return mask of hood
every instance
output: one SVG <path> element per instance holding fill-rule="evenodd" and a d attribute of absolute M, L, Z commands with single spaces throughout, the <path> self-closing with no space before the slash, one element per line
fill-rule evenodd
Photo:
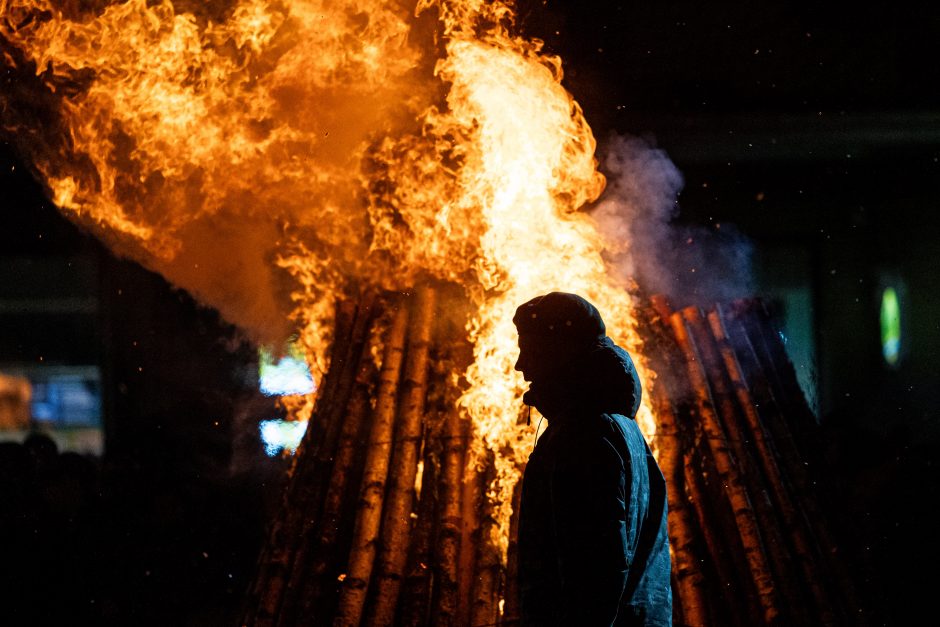
<path fill-rule="evenodd" d="M 534 406 L 550 420 L 586 413 L 599 413 L 620 414 L 632 419 L 638 410 L 642 394 L 640 381 L 630 355 L 606 336 L 596 340 L 588 351 L 578 356 L 552 381 L 546 381 L 537 387 L 533 386 L 524 398 L 525 402 Z"/>

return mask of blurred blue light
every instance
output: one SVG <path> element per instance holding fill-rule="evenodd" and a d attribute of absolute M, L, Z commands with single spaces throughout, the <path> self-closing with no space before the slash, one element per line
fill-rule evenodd
<path fill-rule="evenodd" d="M 305 433 L 307 426 L 307 422 L 276 420 L 266 420 L 259 423 L 260 434 L 267 455 L 273 457 L 285 450 L 292 453 L 297 449 Z"/>
<path fill-rule="evenodd" d="M 262 347 L 259 351 L 259 386 L 262 393 L 269 396 L 279 396 L 305 394 L 315 391 L 315 385 L 309 368 L 299 351 L 292 349 L 288 355 L 275 362 L 272 353 Z"/>

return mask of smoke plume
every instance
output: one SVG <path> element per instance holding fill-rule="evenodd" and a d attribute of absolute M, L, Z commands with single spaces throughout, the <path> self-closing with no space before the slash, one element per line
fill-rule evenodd
<path fill-rule="evenodd" d="M 704 305 L 747 295 L 752 292 L 752 278 L 750 273 L 751 243 L 731 225 L 723 224 L 715 228 L 681 223 L 678 197 L 684 183 L 682 175 L 664 151 L 637 137 L 612 135 L 600 151 L 601 168 L 609 180 L 604 194 L 592 210 L 592 214 L 608 241 L 607 256 L 612 269 L 623 282 L 635 281 L 644 293 L 666 295 L 675 306 Z"/>

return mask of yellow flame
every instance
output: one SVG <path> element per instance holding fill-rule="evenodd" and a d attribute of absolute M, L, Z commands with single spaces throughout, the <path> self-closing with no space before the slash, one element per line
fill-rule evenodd
<path fill-rule="evenodd" d="M 170 1 L 131 0 L 106 6 L 97 13 L 63 13 L 58 3 L 47 0 L 0 0 L 0 35 L 20 49 L 48 91 L 58 94 L 61 128 L 39 128 L 44 134 L 61 133 L 53 154 L 30 148 L 57 204 L 120 251 L 144 263 L 222 311 L 229 319 L 263 335 L 273 307 L 260 307 L 256 293 L 275 295 L 285 290 L 273 283 L 271 263 L 285 245 L 300 243 L 316 249 L 316 259 L 349 275 L 358 272 L 367 248 L 368 218 L 362 208 L 361 157 L 376 137 L 425 107 L 422 84 L 413 75 L 422 55 L 410 44 L 410 12 L 393 3 L 379 2 L 364 8 L 358 0 L 238 0 L 208 4 L 199 15 L 177 11 Z M 318 279 L 318 298 L 327 300 L 334 286 L 323 268 Z M 315 361 L 322 361 L 328 345 L 310 345 Z M 305 262 L 304 276 L 310 276 L 310 262 Z M 240 281 L 240 296 L 231 285 Z"/>
<path fill-rule="evenodd" d="M 483 230 L 473 267 L 480 290 L 472 291 L 478 309 L 467 327 L 476 358 L 466 375 L 470 385 L 458 402 L 471 416 L 476 435 L 475 453 L 490 449 L 496 457 L 497 476 L 489 491 L 501 528 L 497 543 L 505 553 L 512 491 L 531 448 L 533 426 L 518 426 L 524 381 L 513 369 L 517 354 L 515 329 L 511 321 L 516 306 L 535 296 L 555 289 L 578 293 L 595 303 L 605 318 L 614 340 L 636 355 L 641 347 L 629 292 L 610 278 L 602 256 L 604 241 L 590 216 L 576 210 L 602 192 L 604 182 L 594 159 L 595 141 L 579 106 L 561 85 L 560 60 L 539 53 L 540 43 L 511 37 L 505 27 L 511 15 L 505 6 L 498 3 L 478 6 L 475 11 L 444 11 L 446 32 L 451 35 L 437 73 L 449 86 L 447 123 L 465 128 L 462 166 L 457 174 L 459 197 L 454 204 L 474 207 L 482 218 Z M 639 419 L 648 437 L 653 437 L 654 424 L 648 403 L 644 403 Z M 494 25 L 482 38 L 473 33 L 484 18 Z M 640 375 L 649 383 L 650 377 L 643 360 L 636 360 Z"/>
<path fill-rule="evenodd" d="M 109 6 L 97 14 L 65 15 L 51 0 L 0 0 L 0 34 L 22 51 L 49 90 L 61 94 L 61 120 L 68 137 L 58 155 L 39 154 L 37 161 L 57 204 L 87 226 L 248 327 L 255 318 L 241 318 L 240 300 L 230 295 L 231 273 L 210 280 L 182 269 L 212 254 L 207 263 L 252 277 L 251 262 L 283 269 L 290 279 L 295 320 L 314 372 L 325 372 L 332 325 L 332 296 L 350 279 L 401 290 L 424 275 L 462 284 L 475 308 L 466 330 L 475 352 L 458 405 L 472 418 L 476 459 L 487 449 L 496 457 L 497 476 L 488 491 L 501 524 L 497 542 L 505 553 L 512 490 L 530 450 L 533 427 L 518 426 L 524 382 L 512 368 L 517 354 L 512 315 L 517 305 L 551 289 L 580 293 L 598 306 L 614 339 L 637 357 L 642 355 L 630 293 L 609 274 L 603 258 L 605 243 L 590 215 L 578 210 L 601 193 L 605 182 L 596 167 L 594 138 L 578 104 L 562 86 L 561 60 L 541 52 L 541 43 L 512 35 L 512 5 L 501 2 L 420 0 L 415 13 L 389 0 L 235 0 L 199 14 L 177 12 L 170 1 L 131 0 Z M 432 12 L 438 19 L 444 58 L 433 64 L 437 43 L 418 26 Z M 266 249 L 243 259 L 246 231 L 256 244 L 260 234 L 271 234 Z M 638 419 L 648 438 L 655 434 L 650 406 L 645 402 Z M 310 418 L 313 398 L 291 400 L 296 417 Z M 636 364 L 647 389 L 653 377 L 641 357 Z M 204 252 L 207 236 L 224 238 L 213 254 Z"/>

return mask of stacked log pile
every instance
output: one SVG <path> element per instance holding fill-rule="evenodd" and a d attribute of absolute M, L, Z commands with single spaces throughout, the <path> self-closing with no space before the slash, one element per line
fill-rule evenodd
<path fill-rule="evenodd" d="M 245 607 L 243 625 L 426 625 L 496 625 L 504 577 L 498 548 L 491 542 L 493 521 L 485 495 L 493 473 L 492 463 L 471 463 L 469 450 L 470 424 L 457 412 L 455 375 L 466 370 L 471 352 L 464 338 L 462 321 L 442 310 L 436 289 L 425 286 L 410 294 L 365 294 L 338 304 L 330 368 L 319 391 L 314 415 L 294 460 L 280 512 L 271 527 Z"/>
<path fill-rule="evenodd" d="M 492 540 L 496 524 L 485 494 L 494 474 L 492 460 L 473 463 L 469 456 L 470 426 L 455 407 L 459 388 L 454 375 L 464 371 L 471 357 L 459 316 L 450 316 L 438 290 L 425 286 L 410 294 L 363 294 L 338 304 L 330 370 L 321 385 L 313 418 L 294 461 L 280 513 L 273 522 L 243 614 L 243 625 L 518 625 L 515 536 L 520 489 L 516 488 L 507 564 Z M 743 301 L 704 312 L 693 307 L 673 312 L 664 299 L 654 297 L 642 312 L 647 355 L 658 377 L 651 398 L 658 425 L 654 446 L 668 484 L 676 625 L 714 626 L 866 624 L 852 578 L 827 525 L 815 484 L 817 425 L 765 308 L 759 301 Z"/>
<path fill-rule="evenodd" d="M 817 451 L 820 429 L 799 385 L 796 374 L 764 302 L 746 299 L 705 311 L 693 306 L 674 312 L 665 299 L 654 297 L 645 314 L 646 353 L 659 377 L 651 399 L 658 424 L 656 439 L 659 461 L 669 485 L 669 523 L 672 548 L 676 625 L 865 625 L 871 620 L 858 595 L 856 574 L 848 571 L 846 558 L 831 532 L 818 483 L 826 471 Z"/>

